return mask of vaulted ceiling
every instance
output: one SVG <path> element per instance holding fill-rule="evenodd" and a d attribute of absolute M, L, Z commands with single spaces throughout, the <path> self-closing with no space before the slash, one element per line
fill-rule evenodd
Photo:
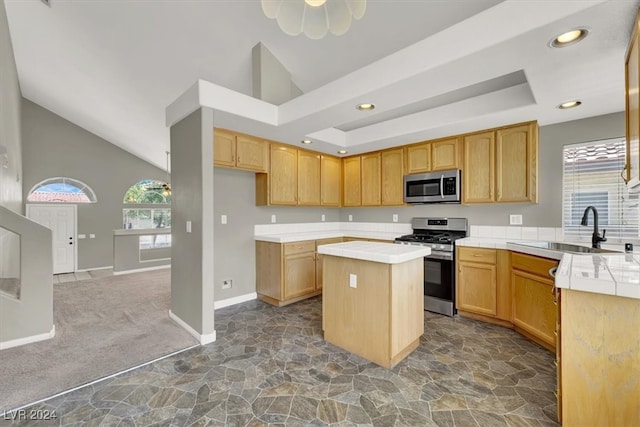
<path fill-rule="evenodd" d="M 216 125 L 297 145 L 306 136 L 315 142 L 310 148 L 334 154 L 343 147 L 351 154 L 522 121 L 536 120 L 545 125 L 624 110 L 624 54 L 640 0 L 536 0 L 369 0 L 364 18 L 354 22 L 347 34 L 311 40 L 302 35 L 291 37 L 281 31 L 274 20 L 265 18 L 259 0 L 104 1 L 50 0 L 50 7 L 39 0 L 5 0 L 22 93 L 27 98 L 163 169 L 170 136 L 165 121 L 165 109 L 200 78 L 235 95 L 252 95 L 251 48 L 261 41 L 291 73 L 292 80 L 305 94 L 274 109 L 278 119 L 271 122 L 244 115 L 242 102 L 237 109 L 225 109 L 226 98 L 217 99 Z M 589 28 L 589 36 L 580 43 L 559 49 L 549 47 L 549 41 L 558 34 L 577 27 Z M 556 105 L 575 98 L 583 102 L 579 109 L 559 110 Z M 356 111 L 355 104 L 372 101 L 378 107 L 370 112 Z"/>

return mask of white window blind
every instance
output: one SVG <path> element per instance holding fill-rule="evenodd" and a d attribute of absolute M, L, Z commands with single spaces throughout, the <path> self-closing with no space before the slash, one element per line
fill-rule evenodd
<path fill-rule="evenodd" d="M 565 237 L 574 238 L 589 238 L 593 231 L 593 214 L 589 212 L 587 228 L 579 224 L 587 206 L 593 206 L 598 210 L 600 232 L 606 228 L 606 239 L 638 238 L 638 194 L 629 194 L 621 175 L 624 168 L 626 145 L 623 137 L 609 140 L 597 141 L 565 146 L 563 150 L 563 229 Z"/>

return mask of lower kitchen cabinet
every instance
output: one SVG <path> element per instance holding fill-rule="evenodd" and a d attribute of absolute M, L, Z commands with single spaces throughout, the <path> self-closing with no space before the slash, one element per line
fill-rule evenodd
<path fill-rule="evenodd" d="M 458 247 L 456 253 L 457 265 L 456 294 L 456 305 L 460 314 L 504 325 L 504 321 L 510 321 L 510 286 L 508 274 L 509 270 L 509 252 L 504 250 L 466 247 Z"/>
<path fill-rule="evenodd" d="M 259 299 L 273 305 L 282 306 L 320 294 L 322 290 L 322 259 L 316 251 L 318 245 L 341 242 L 343 238 L 337 238 L 286 243 L 276 243 L 260 241 L 256 241 L 256 291 Z"/>
<path fill-rule="evenodd" d="M 556 341 L 557 308 L 555 302 L 555 286 L 553 278 L 549 274 L 549 270 L 557 266 L 559 261 L 513 252 L 511 257 L 512 315 L 512 322 L 517 330 L 550 350 L 555 351 Z"/>

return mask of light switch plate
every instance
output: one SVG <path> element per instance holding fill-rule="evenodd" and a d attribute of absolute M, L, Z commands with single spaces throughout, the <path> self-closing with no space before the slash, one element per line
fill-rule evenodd
<path fill-rule="evenodd" d="M 76 238 L 80 239 L 84 239 L 86 238 L 86 234 L 78 234 L 78 237 Z"/>
<path fill-rule="evenodd" d="M 392 222 L 398 222 L 398 216 L 397 214 L 393 214 L 392 220 L 394 221 Z"/>
<path fill-rule="evenodd" d="M 510 214 L 509 217 L 510 225 L 522 225 L 522 222 L 523 218 L 521 214 Z"/>
<path fill-rule="evenodd" d="M 275 215 L 271 215 L 271 223 L 276 223 L 276 215 L 274 214 Z"/>
<path fill-rule="evenodd" d="M 93 239 L 97 236 L 94 234 L 89 234 L 89 238 L 92 239 Z"/>
<path fill-rule="evenodd" d="M 192 231 L 192 222 L 190 221 L 186 221 L 186 231 L 187 233 L 191 233 Z"/>
<path fill-rule="evenodd" d="M 221 215 L 221 224 L 227 224 L 227 215 Z"/>
<path fill-rule="evenodd" d="M 357 288 L 357 275 L 355 274 L 350 274 L 349 277 L 349 286 L 352 288 Z"/>
<path fill-rule="evenodd" d="M 323 215 L 322 213 L 321 217 L 321 221 L 324 222 L 326 218 L 324 213 Z"/>

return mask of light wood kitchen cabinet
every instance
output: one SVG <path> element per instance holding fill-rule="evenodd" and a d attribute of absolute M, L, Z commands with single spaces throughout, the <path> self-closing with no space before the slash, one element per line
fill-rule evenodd
<path fill-rule="evenodd" d="M 298 150 L 292 147 L 284 145 L 272 143 L 270 147 L 270 170 L 268 175 L 269 181 L 269 204 L 276 205 L 297 205 L 297 188 L 298 172 L 297 154 Z"/>
<path fill-rule="evenodd" d="M 403 185 L 404 169 L 404 150 L 401 148 L 397 149 L 389 150 L 381 152 L 381 204 L 385 206 L 402 205 L 404 202 Z"/>
<path fill-rule="evenodd" d="M 537 126 L 531 123 L 523 125 L 496 130 L 496 202 L 537 202 L 537 163 L 538 159 L 537 140 Z"/>
<path fill-rule="evenodd" d="M 511 258 L 512 314 L 512 322 L 517 330 L 552 351 L 556 349 L 556 336 L 557 310 L 554 301 L 554 281 L 549 275 L 549 269 L 557 267 L 558 261 L 515 252 L 512 252 Z"/>
<path fill-rule="evenodd" d="M 464 152 L 464 166 L 462 174 L 463 179 L 462 200 L 463 203 L 490 203 L 494 201 L 495 165 L 495 132 L 490 131 L 465 136 L 463 140 Z"/>
<path fill-rule="evenodd" d="M 511 302 L 509 275 L 509 252 L 504 250 L 489 249 L 485 248 L 459 247 L 456 253 L 457 268 L 456 289 L 456 306 L 460 314 L 504 325 L 510 320 Z"/>
<path fill-rule="evenodd" d="M 461 167 L 461 144 L 458 137 L 444 139 L 426 142 L 421 144 L 411 145 L 407 147 L 407 173 L 410 174 L 442 170 L 457 169 Z"/>
<path fill-rule="evenodd" d="M 626 179 L 630 187 L 634 187 L 640 184 L 640 33 L 639 29 L 640 23 L 640 10 L 635 21 L 629 44 L 627 51 L 625 63 L 626 88 L 625 93 L 626 106 L 625 110 L 626 114 Z"/>
<path fill-rule="evenodd" d="M 214 131 L 214 165 L 218 166 L 242 169 L 257 172 L 267 172 L 269 155 L 269 144 L 264 140 L 246 135 L 222 129 L 215 128 Z"/>
<path fill-rule="evenodd" d="M 361 156 L 355 156 L 354 157 L 344 158 L 343 161 L 343 206 L 348 207 L 361 206 Z"/>
<path fill-rule="evenodd" d="M 537 166 L 538 148 L 537 123 L 531 122 L 523 124 L 501 128 L 485 132 L 466 135 L 463 139 L 464 154 L 462 202 L 466 204 L 487 203 L 537 202 Z"/>
<path fill-rule="evenodd" d="M 317 252 L 318 246 L 326 244 L 330 244 L 343 242 L 343 237 L 338 237 L 336 238 L 332 238 L 317 240 L 315 241 L 316 251 L 316 280 L 315 285 L 317 290 L 321 290 L 323 286 L 323 255 Z"/>
<path fill-rule="evenodd" d="M 561 383 L 559 413 L 563 427 L 587 426 L 640 426 L 640 340 L 637 335 L 640 330 L 640 299 L 562 289 L 560 304 L 562 321 L 561 350 L 562 357 L 558 369 Z"/>
<path fill-rule="evenodd" d="M 260 300 L 279 306 L 286 305 L 319 294 L 320 290 L 316 288 L 316 242 L 312 240 L 299 242 L 283 243 L 276 243 L 260 241 L 256 241 L 256 291 Z"/>
<path fill-rule="evenodd" d="M 340 158 L 323 155 L 321 157 L 321 169 L 320 173 L 321 181 L 321 205 L 324 206 L 339 207 L 341 203 L 341 181 L 342 173 L 341 166 L 342 166 Z"/>
<path fill-rule="evenodd" d="M 297 185 L 297 205 L 318 206 L 321 204 L 321 154 L 303 150 L 298 150 L 297 155 L 298 168 Z"/>
<path fill-rule="evenodd" d="M 460 168 L 461 163 L 460 160 L 460 143 L 458 138 L 450 138 L 452 139 L 447 139 L 436 141 L 432 143 L 431 156 L 432 162 L 431 169 L 432 171 L 456 169 Z"/>
<path fill-rule="evenodd" d="M 361 156 L 361 206 L 379 206 L 381 203 L 381 156 L 380 152 L 366 154 Z"/>

